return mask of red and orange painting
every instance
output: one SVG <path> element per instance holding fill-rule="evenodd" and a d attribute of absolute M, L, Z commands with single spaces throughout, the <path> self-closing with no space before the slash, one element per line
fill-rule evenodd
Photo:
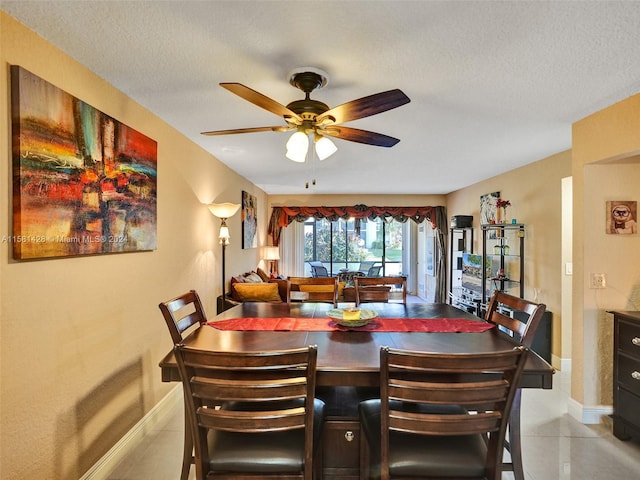
<path fill-rule="evenodd" d="M 19 66 L 11 66 L 13 179 L 13 235 L 2 240 L 12 242 L 14 259 L 30 259 L 153 250 L 156 246 L 157 142 L 119 122 Z"/>

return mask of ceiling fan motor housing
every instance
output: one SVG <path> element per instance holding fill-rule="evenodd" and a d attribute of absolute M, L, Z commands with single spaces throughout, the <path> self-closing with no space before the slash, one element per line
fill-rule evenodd
<path fill-rule="evenodd" d="M 309 96 L 310 92 L 316 89 L 321 88 L 326 84 L 326 77 L 316 72 L 307 71 L 293 74 L 290 78 L 290 83 L 305 93 L 305 99 L 294 101 L 288 104 L 287 108 L 301 116 L 306 113 L 313 114 L 314 117 L 329 110 L 329 106 L 322 102 L 310 99 Z M 312 120 L 311 116 L 304 115 L 305 120 Z"/>

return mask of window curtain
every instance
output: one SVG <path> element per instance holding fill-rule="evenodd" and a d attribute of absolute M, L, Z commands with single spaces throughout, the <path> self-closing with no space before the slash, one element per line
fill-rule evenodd
<path fill-rule="evenodd" d="M 401 222 L 405 222 L 410 219 L 418 224 L 428 219 L 434 228 L 446 232 L 447 224 L 445 207 L 441 206 L 405 207 L 371 207 L 364 205 L 356 205 L 354 206 L 330 207 L 321 206 L 317 207 L 273 207 L 268 229 L 268 233 L 271 237 L 273 246 L 278 246 L 280 242 L 281 230 L 293 222 L 303 222 L 312 217 L 317 220 L 326 218 L 331 221 L 354 218 L 356 232 L 360 227 L 360 220 L 381 218 L 385 220 L 395 220 Z M 445 223 L 439 224 L 443 218 Z"/>
<path fill-rule="evenodd" d="M 446 283 L 447 275 L 447 238 L 448 226 L 446 212 L 442 206 L 435 213 L 435 221 L 431 223 L 436 225 L 435 229 L 435 243 L 436 265 L 435 274 L 437 280 L 434 297 L 435 302 L 440 303 L 447 303 L 447 287 Z"/>
<path fill-rule="evenodd" d="M 271 236 L 273 245 L 280 246 L 282 230 L 293 222 L 304 222 L 309 218 L 321 219 L 325 218 L 331 221 L 354 218 L 356 231 L 359 231 L 360 220 L 382 218 L 386 220 L 393 219 L 400 222 L 405 222 L 410 219 L 417 224 L 427 220 L 431 223 L 436 235 L 436 273 L 437 283 L 434 298 L 436 302 L 447 303 L 446 277 L 447 253 L 447 240 L 448 224 L 445 206 L 399 207 L 371 207 L 364 205 L 357 205 L 353 206 L 331 207 L 273 207 L 267 233 Z M 297 272 L 303 263 L 300 258 L 302 246 L 296 245 L 291 264 Z M 294 237 L 287 235 L 286 244 L 294 243 Z M 295 234 L 296 229 L 292 229 L 291 234 Z"/>
<path fill-rule="evenodd" d="M 303 233 L 304 229 L 304 224 L 296 222 L 284 231 L 281 237 L 280 247 L 280 252 L 282 269 L 279 273 L 285 276 L 304 276 L 304 237 Z"/>

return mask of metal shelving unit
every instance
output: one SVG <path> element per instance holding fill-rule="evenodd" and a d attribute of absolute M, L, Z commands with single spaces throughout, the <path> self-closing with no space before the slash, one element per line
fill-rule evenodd
<path fill-rule="evenodd" d="M 482 254 L 484 267 L 482 273 L 482 304 L 486 306 L 494 290 L 503 291 L 524 298 L 524 269 L 525 247 L 525 224 L 486 224 L 481 226 L 482 234 Z"/>

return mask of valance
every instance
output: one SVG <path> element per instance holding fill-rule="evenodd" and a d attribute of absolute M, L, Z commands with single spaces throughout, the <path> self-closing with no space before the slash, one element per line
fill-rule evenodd
<path fill-rule="evenodd" d="M 273 245 L 279 245 L 281 228 L 288 226 L 292 221 L 304 222 L 309 218 L 322 219 L 326 218 L 330 221 L 354 218 L 356 222 L 356 229 L 359 229 L 360 220 L 364 219 L 373 220 L 380 218 L 386 221 L 395 220 L 401 222 L 405 222 L 410 219 L 419 224 L 428 219 L 434 228 L 446 229 L 446 220 L 445 207 L 440 206 L 394 207 L 372 207 L 360 204 L 352 206 L 329 207 L 325 206 L 311 207 L 306 206 L 298 207 L 273 207 L 268 229 L 268 234 L 272 237 Z"/>

